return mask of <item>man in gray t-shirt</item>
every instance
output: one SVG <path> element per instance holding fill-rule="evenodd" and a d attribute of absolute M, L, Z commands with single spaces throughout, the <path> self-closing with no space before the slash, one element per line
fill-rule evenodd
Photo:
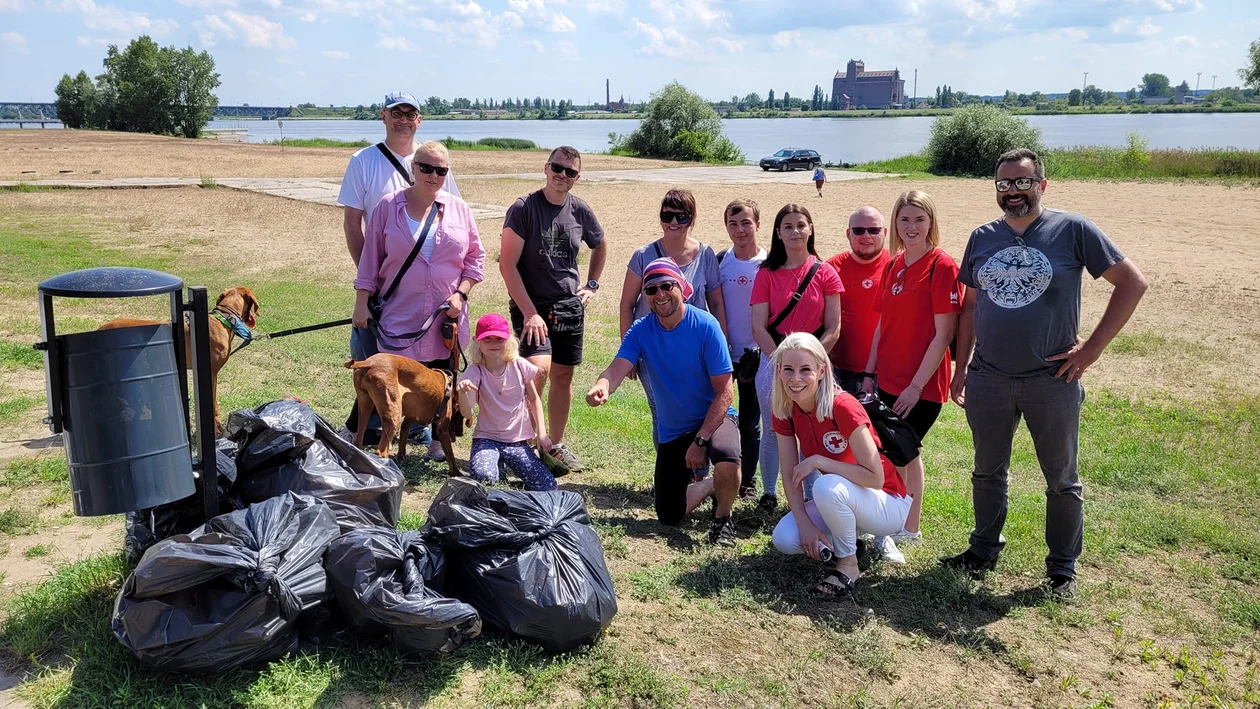
<path fill-rule="evenodd" d="M 585 201 L 570 192 L 580 176 L 581 156 L 575 148 L 564 146 L 553 149 L 544 168 L 545 187 L 517 200 L 507 211 L 501 237 L 500 270 L 510 297 L 509 310 L 515 332 L 520 341 L 519 353 L 539 368 L 538 383 L 540 394 L 549 382 L 547 398 L 547 429 L 554 444 L 550 453 L 574 470 L 581 466 L 578 458 L 563 442 L 571 405 L 574 368 L 581 363 L 585 307 L 597 293 L 608 250 L 602 227 Z M 578 254 L 583 242 L 592 249 L 586 280 L 579 285 Z"/>
<path fill-rule="evenodd" d="M 1004 545 L 1002 532 L 1007 512 L 1007 486 L 1013 437 L 1021 416 L 1028 427 L 1047 486 L 1046 559 L 1049 590 L 1064 598 L 1076 593 L 1075 562 L 1083 547 L 1083 490 L 1077 470 L 1080 410 L 1084 395 L 1081 377 L 1130 318 L 1146 289 L 1145 278 L 1096 225 L 1081 215 L 1043 208 L 1040 201 L 1047 185 L 1042 160 L 1030 150 L 1013 150 L 1000 157 L 996 171 L 997 201 L 1005 216 L 973 230 L 960 265 L 960 281 L 967 287 L 958 329 L 957 364 L 950 396 L 965 409 L 976 454 L 972 479 L 975 525 L 967 551 L 941 560 L 944 565 L 977 573 L 992 570 Z M 1082 271 L 1104 278 L 1114 286 L 1106 311 L 1088 339 L 1079 339 Z"/>

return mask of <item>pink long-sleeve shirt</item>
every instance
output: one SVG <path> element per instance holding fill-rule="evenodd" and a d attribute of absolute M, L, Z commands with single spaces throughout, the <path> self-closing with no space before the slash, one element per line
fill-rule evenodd
<path fill-rule="evenodd" d="M 389 332 L 399 334 L 418 330 L 437 307 L 454 293 L 463 278 L 479 283 L 484 277 L 485 254 L 472 212 L 462 199 L 442 190 L 437 193 L 436 200 L 442 207 L 440 218 L 435 220 L 436 228 L 429 238 L 435 240 L 430 260 L 419 254 L 383 308 L 381 325 Z M 384 196 L 372 211 L 365 234 L 365 241 L 354 285 L 355 289 L 383 295 L 417 241 L 406 219 L 407 188 Z M 447 358 L 450 353 L 442 344 L 440 327 L 435 325 L 423 338 L 400 351 L 382 350 L 423 362 Z M 462 347 L 467 348 L 470 339 L 466 302 L 459 321 L 459 339 Z M 405 343 L 389 341 L 396 347 Z"/>

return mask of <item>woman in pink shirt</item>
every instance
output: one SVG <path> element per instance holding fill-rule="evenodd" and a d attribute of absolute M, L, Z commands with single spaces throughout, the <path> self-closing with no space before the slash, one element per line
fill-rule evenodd
<path fill-rule="evenodd" d="M 500 460 L 524 480 L 526 488 L 531 491 L 547 491 L 557 489 L 555 478 L 530 446 L 536 439 L 542 450 L 550 450 L 551 446 L 545 430 L 541 400 L 535 383 L 538 367 L 518 355 L 519 346 L 504 317 L 497 313 L 489 313 L 479 319 L 476 329 L 477 342 L 471 354 L 472 362 L 457 386 L 460 410 L 470 414 L 477 405 L 477 422 L 471 445 L 470 470 L 473 478 L 489 483 L 498 482 Z"/>
<path fill-rule="evenodd" d="M 450 166 L 446 146 L 431 140 L 419 146 L 412 160 L 413 185 L 383 197 L 371 212 L 354 287 L 357 295 L 352 319 L 355 327 L 367 327 L 372 316 L 367 303 L 372 296 L 383 299 L 419 239 L 424 239 L 419 253 L 382 305 L 379 321 L 372 324 L 381 351 L 404 356 L 435 368 L 449 368 L 451 352 L 443 343 L 439 320 L 422 338 L 395 337 L 420 330 L 441 304 L 445 304 L 445 314 L 458 320 L 458 337 L 462 349 L 468 346 L 467 300 L 472 287 L 483 279 L 485 256 L 472 212 L 464 201 L 442 189 Z M 430 447 L 430 458 L 440 458 L 440 446 L 435 439 Z"/>

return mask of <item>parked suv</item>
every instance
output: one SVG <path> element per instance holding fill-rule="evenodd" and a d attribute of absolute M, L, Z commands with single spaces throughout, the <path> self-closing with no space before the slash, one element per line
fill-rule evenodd
<path fill-rule="evenodd" d="M 771 156 L 762 158 L 758 165 L 764 170 L 776 169 L 780 170 L 811 169 L 822 164 L 822 157 L 817 151 L 806 149 L 782 149 Z"/>

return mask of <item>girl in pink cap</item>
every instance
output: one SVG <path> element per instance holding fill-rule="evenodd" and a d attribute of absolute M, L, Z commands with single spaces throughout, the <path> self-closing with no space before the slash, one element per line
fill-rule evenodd
<path fill-rule="evenodd" d="M 489 483 L 498 482 L 501 461 L 523 479 L 527 490 L 546 491 L 557 489 L 555 478 L 531 447 L 536 438 L 542 450 L 550 450 L 552 444 L 546 434 L 541 400 L 534 381 L 539 369 L 526 359 L 517 357 L 518 344 L 505 317 L 495 312 L 481 316 L 476 325 L 476 341 L 470 353 L 471 363 L 457 385 L 460 408 L 466 414 L 471 412 L 475 403 L 478 409 L 471 447 L 470 466 L 472 478 Z"/>

